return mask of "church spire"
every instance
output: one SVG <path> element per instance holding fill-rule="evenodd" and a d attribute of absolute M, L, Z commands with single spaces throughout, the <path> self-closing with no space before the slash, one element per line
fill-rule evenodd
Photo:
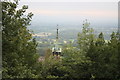
<path fill-rule="evenodd" d="M 58 41 L 59 37 L 58 36 L 58 24 L 57 26 L 57 30 L 56 34 L 57 32 L 56 36 L 56 40 L 54 44 L 54 47 L 52 49 L 53 56 L 56 55 L 57 57 L 58 58 L 59 58 L 61 54 L 61 50 L 62 50 L 60 46 Z"/>
<path fill-rule="evenodd" d="M 57 26 L 57 30 L 56 39 L 58 42 L 58 23 Z"/>

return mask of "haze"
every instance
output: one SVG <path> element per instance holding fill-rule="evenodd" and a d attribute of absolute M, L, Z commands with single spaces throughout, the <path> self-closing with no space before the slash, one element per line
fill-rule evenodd
<path fill-rule="evenodd" d="M 29 10 L 28 8 L 27 12 L 32 12 L 34 15 L 31 23 L 33 24 L 31 26 L 35 28 L 39 28 L 43 26 L 46 27 L 56 27 L 57 24 L 62 27 L 67 28 L 81 27 L 83 23 L 83 20 L 88 19 L 88 20 L 91 24 L 92 27 L 117 27 L 118 21 L 118 6 L 117 2 L 24 2 L 20 3 L 20 6 L 24 4 L 29 6 Z"/>

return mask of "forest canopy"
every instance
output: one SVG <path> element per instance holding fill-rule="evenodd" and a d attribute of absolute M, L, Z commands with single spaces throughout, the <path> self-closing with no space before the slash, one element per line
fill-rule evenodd
<path fill-rule="evenodd" d="M 62 54 L 62 58 L 58 59 L 54 58 L 52 54 L 51 50 L 46 50 L 45 59 L 44 61 L 38 61 L 39 55 L 38 55 L 36 50 L 37 44 L 36 40 L 32 38 L 32 35 L 27 26 L 29 26 L 32 19 L 33 14 L 31 13 L 25 14 L 25 13 L 28 8 L 28 6 L 24 5 L 21 9 L 17 9 L 18 3 L 18 1 L 11 2 L 3 1 L 2 2 L 2 24 L 3 28 L 2 35 L 2 56 L 3 58 L 2 63 L 3 67 L 2 76 L 4 79 L 7 78 L 11 79 L 18 78 L 55 78 L 53 79 L 60 78 L 65 78 L 69 79 L 80 78 L 88 78 L 92 79 L 97 78 L 109 78 L 116 79 L 120 78 L 120 55 L 119 51 L 120 45 L 120 34 L 119 32 L 115 32 L 111 33 L 110 38 L 110 40 L 106 41 L 105 42 L 104 35 L 102 32 L 96 37 L 94 33 L 94 29 L 90 28 L 90 24 L 86 21 L 83 26 L 82 28 L 82 32 L 77 34 L 77 42 L 78 46 L 75 47 L 77 48 L 73 48 L 72 43 L 69 44 L 63 49 Z"/>

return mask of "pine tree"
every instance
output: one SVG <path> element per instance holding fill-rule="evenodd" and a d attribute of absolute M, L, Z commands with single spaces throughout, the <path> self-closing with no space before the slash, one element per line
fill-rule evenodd
<path fill-rule="evenodd" d="M 97 47 L 98 46 L 101 46 L 105 44 L 105 42 L 104 37 L 102 31 L 98 36 L 98 38 L 96 42 Z"/>
<path fill-rule="evenodd" d="M 2 4 L 2 23 L 3 27 L 2 36 L 2 47 L 3 65 L 3 75 L 2 73 L 3 78 L 30 78 L 37 77 L 34 64 L 37 64 L 37 57 L 38 59 L 36 52 L 36 48 L 37 44 L 35 40 L 36 39 L 32 39 L 32 36 L 30 32 L 27 28 L 27 26 L 29 26 L 33 15 L 32 13 L 28 13 L 28 15 L 26 15 L 24 14 L 26 10 L 27 8 L 28 10 L 28 6 L 23 5 L 21 9 L 17 9 L 18 3 L 18 1 L 9 2 L 5 1 L 3 1 Z"/>
<path fill-rule="evenodd" d="M 110 59 L 109 66 L 109 70 L 111 71 L 111 75 L 109 75 L 115 78 L 117 78 L 119 75 L 120 77 L 119 72 L 119 57 L 120 59 L 119 54 L 119 44 L 120 40 L 119 42 L 119 36 L 118 38 L 119 34 L 114 32 L 111 34 L 111 37 L 109 45 L 109 51 L 110 49 L 109 56 L 110 54 L 109 61 Z"/>
<path fill-rule="evenodd" d="M 87 19 L 86 22 L 83 24 L 82 33 L 78 33 L 78 45 L 80 49 L 81 50 L 85 51 L 86 53 L 89 48 L 91 41 L 93 41 L 94 37 L 93 30 L 94 29 L 90 28 L 90 23 L 87 22 Z"/>

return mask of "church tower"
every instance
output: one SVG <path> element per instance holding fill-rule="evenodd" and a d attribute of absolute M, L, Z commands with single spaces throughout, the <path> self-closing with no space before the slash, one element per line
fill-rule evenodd
<path fill-rule="evenodd" d="M 54 47 L 53 45 L 52 52 L 53 56 L 60 56 L 61 54 L 62 49 L 61 48 L 59 45 L 59 34 L 58 36 L 59 32 L 58 25 L 57 26 L 56 37 L 56 41 L 54 43 Z"/>

